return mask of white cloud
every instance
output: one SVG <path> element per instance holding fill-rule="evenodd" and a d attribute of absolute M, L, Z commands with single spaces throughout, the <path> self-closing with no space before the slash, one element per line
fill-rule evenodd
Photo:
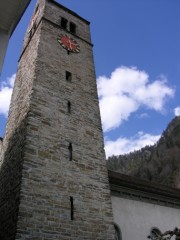
<path fill-rule="evenodd" d="M 147 145 L 152 145 L 156 143 L 159 140 L 160 136 L 161 135 L 154 135 L 142 132 L 139 132 L 138 134 L 130 138 L 121 137 L 114 141 L 113 141 L 106 139 L 105 140 L 105 147 L 106 157 L 108 157 L 114 155 L 118 155 L 127 153 L 131 152 L 135 150 L 138 150 Z"/>
<path fill-rule="evenodd" d="M 0 87 L 0 114 L 5 115 L 3 116 L 7 117 L 10 103 L 11 95 L 12 95 L 12 91 L 16 75 L 17 74 L 13 74 L 10 78 L 7 78 L 7 80 L 3 82 L 2 83 Z"/>
<path fill-rule="evenodd" d="M 180 107 L 176 107 L 174 110 L 175 117 L 176 116 L 180 116 Z"/>
<path fill-rule="evenodd" d="M 125 95 L 118 96 L 118 95 L 111 96 L 102 98 L 99 103 L 100 104 L 100 108 L 102 120 L 103 127 L 104 131 L 107 131 L 113 128 L 115 128 L 119 126 L 122 122 L 124 120 L 128 119 L 131 113 L 137 110 L 139 106 L 139 104 L 134 101 L 130 98 Z"/>
<path fill-rule="evenodd" d="M 129 68 L 123 66 L 118 68 L 113 72 L 109 78 L 105 76 L 101 76 L 97 79 L 98 87 L 98 92 L 100 100 L 100 108 L 103 128 L 105 132 L 111 130 L 120 126 L 123 121 L 128 119 L 131 114 L 139 109 L 140 107 L 145 106 L 145 107 L 159 112 L 163 112 L 165 103 L 168 98 L 174 96 L 174 90 L 167 86 L 167 82 L 166 77 L 162 76 L 158 79 L 150 83 L 149 76 L 145 71 L 141 71 L 134 67 Z"/>

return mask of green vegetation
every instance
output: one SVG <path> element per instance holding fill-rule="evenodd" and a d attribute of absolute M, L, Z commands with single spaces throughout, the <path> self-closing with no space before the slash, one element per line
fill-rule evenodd
<path fill-rule="evenodd" d="M 140 178 L 148 181 L 161 183 L 162 184 L 169 185 L 173 187 L 180 187 L 180 116 L 173 119 L 168 125 L 166 129 L 162 134 L 161 138 L 155 145 L 151 146 L 147 146 L 137 151 L 132 152 L 128 154 L 116 156 L 109 157 L 107 161 L 107 165 L 108 169 L 114 171 Z"/>

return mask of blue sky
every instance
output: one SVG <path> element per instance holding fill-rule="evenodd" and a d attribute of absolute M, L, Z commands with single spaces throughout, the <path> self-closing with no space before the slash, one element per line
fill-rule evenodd
<path fill-rule="evenodd" d="M 94 45 L 94 56 L 101 113 L 104 134 L 106 155 L 117 155 L 138 149 L 148 144 L 152 144 L 157 141 L 160 135 L 167 125 L 176 115 L 180 115 L 180 88 L 179 84 L 180 70 L 180 0 L 90 0 L 59 0 L 58 2 L 74 11 L 91 22 L 91 31 L 92 41 Z M 0 136 L 4 135 L 6 121 L 9 102 L 17 66 L 18 58 L 20 54 L 25 32 L 33 11 L 36 1 L 32 0 L 26 12 L 16 30 L 10 40 L 6 56 L 0 81 Z"/>

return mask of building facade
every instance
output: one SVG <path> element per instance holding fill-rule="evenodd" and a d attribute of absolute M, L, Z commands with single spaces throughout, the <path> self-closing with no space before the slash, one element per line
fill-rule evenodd
<path fill-rule="evenodd" d="M 98 101 L 96 82 L 89 22 L 63 6 L 52 0 L 39 0 L 37 4 L 26 34 L 20 59 L 10 107 L 4 140 L 0 139 L 0 240 L 48 240 L 52 239 L 71 240 L 112 240 L 116 239 L 137 240 L 146 239 L 152 228 L 156 227 L 164 231 L 180 223 L 179 204 L 180 198 L 179 191 L 158 189 L 154 187 L 118 174 L 107 171 Z"/>
<path fill-rule="evenodd" d="M 174 235 L 172 238 L 164 238 L 168 236 L 161 238 L 161 234 L 164 234 L 166 231 L 173 230 L 180 227 L 180 190 L 153 183 L 151 183 L 129 176 L 109 171 L 109 178 L 111 191 L 111 195 L 113 210 L 114 221 L 116 225 L 118 234 L 119 234 L 119 239 L 124 240 L 144 240 L 149 238 L 155 240 L 164 240 L 169 239 L 173 240 L 176 239 Z"/>

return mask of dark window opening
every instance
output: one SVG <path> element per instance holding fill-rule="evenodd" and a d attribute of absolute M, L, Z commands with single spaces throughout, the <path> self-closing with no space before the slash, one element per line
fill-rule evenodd
<path fill-rule="evenodd" d="M 61 18 L 61 27 L 65 29 L 67 29 L 67 23 L 68 23 L 67 19 L 63 18 Z"/>
<path fill-rule="evenodd" d="M 73 219 L 74 221 L 74 201 L 73 197 L 70 197 L 71 213 L 71 217 L 70 215 L 72 221 Z"/>
<path fill-rule="evenodd" d="M 72 147 L 72 143 L 69 143 L 68 149 L 69 151 L 69 160 L 72 161 L 72 151 L 73 151 Z"/>
<path fill-rule="evenodd" d="M 66 71 L 66 80 L 69 82 L 71 82 L 72 78 L 72 76 L 71 72 Z"/>
<path fill-rule="evenodd" d="M 71 102 L 69 101 L 68 100 L 67 105 L 68 113 L 71 113 Z"/>
<path fill-rule="evenodd" d="M 155 227 L 151 229 L 150 233 L 151 234 L 147 237 L 153 240 L 157 240 L 160 239 L 160 238 L 162 234 L 160 230 L 157 228 Z"/>
<path fill-rule="evenodd" d="M 114 223 L 115 233 L 115 240 L 122 240 L 122 236 L 121 231 L 118 225 Z"/>
<path fill-rule="evenodd" d="M 74 23 L 70 22 L 70 32 L 74 34 L 76 34 L 76 25 Z"/>

